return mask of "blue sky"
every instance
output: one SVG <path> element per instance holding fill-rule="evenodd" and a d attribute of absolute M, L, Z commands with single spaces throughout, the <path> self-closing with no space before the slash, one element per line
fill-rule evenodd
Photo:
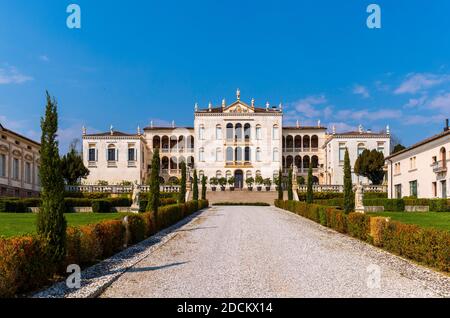
<path fill-rule="evenodd" d="M 366 7 L 373 2 L 360 0 L 344 1 L 235 1 L 107 1 L 72 0 L 12 1 L 0 0 L 0 123 L 35 139 L 40 139 L 39 119 L 43 111 L 46 88 L 58 99 L 60 116 L 60 137 L 63 153 L 71 139 L 80 137 L 83 124 L 91 131 L 107 131 L 112 123 L 117 130 L 136 131 L 137 126 L 147 126 L 152 119 L 157 123 L 168 124 L 173 120 L 179 125 L 192 125 L 194 103 L 207 108 L 208 101 L 218 105 L 223 98 L 233 102 L 238 86 L 245 101 L 255 98 L 257 105 L 284 103 L 287 124 L 298 120 L 303 124 L 321 123 L 342 131 L 354 129 L 361 123 L 364 127 L 379 130 L 389 124 L 392 132 L 408 145 L 442 130 L 445 118 L 450 115 L 450 0 L 419 1 L 410 0 L 374 1 L 382 8 L 382 29 L 368 30 Z M 66 25 L 66 7 L 71 3 L 79 4 L 82 11 L 82 30 L 69 30 Z"/>

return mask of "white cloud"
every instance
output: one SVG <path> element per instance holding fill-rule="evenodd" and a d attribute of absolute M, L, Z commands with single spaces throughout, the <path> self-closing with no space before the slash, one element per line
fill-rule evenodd
<path fill-rule="evenodd" d="M 369 90 L 364 86 L 360 85 L 355 85 L 353 88 L 352 92 L 353 94 L 362 96 L 364 98 L 369 98 L 370 96 Z"/>
<path fill-rule="evenodd" d="M 431 115 L 433 116 L 425 115 L 409 115 L 404 118 L 401 122 L 403 125 L 415 125 L 432 124 L 436 124 L 443 123 L 445 116 L 443 115 Z"/>
<path fill-rule="evenodd" d="M 11 66 L 8 66 L 4 68 L 0 68 L 0 85 L 3 84 L 21 84 L 34 79 L 31 76 L 25 75 L 19 72 L 15 67 Z"/>
<path fill-rule="evenodd" d="M 418 98 L 410 98 L 405 106 L 407 108 L 412 108 L 419 107 L 424 105 L 428 97 L 425 95 Z"/>
<path fill-rule="evenodd" d="M 449 112 L 450 114 L 450 93 L 445 93 L 447 94 L 440 95 L 436 97 L 429 103 L 429 107 L 432 109 L 438 109 L 448 114 Z"/>
<path fill-rule="evenodd" d="M 409 74 L 406 78 L 394 92 L 396 94 L 403 94 L 408 93 L 413 94 L 438 85 L 450 80 L 450 76 L 446 75 L 439 75 L 427 73 L 412 73 L 414 74 Z"/>
<path fill-rule="evenodd" d="M 348 110 L 342 110 L 337 112 L 336 117 L 337 119 L 344 120 L 349 119 L 354 120 L 373 121 L 387 119 L 394 119 L 402 117 L 402 113 L 400 110 L 388 109 L 381 109 L 376 111 L 362 110 L 352 110 L 346 109 Z"/>
<path fill-rule="evenodd" d="M 298 112 L 309 118 L 314 117 L 319 117 L 321 113 L 321 111 L 314 106 L 316 106 L 321 105 L 326 103 L 327 101 L 326 97 L 324 95 L 321 95 L 317 96 L 310 96 L 293 103 L 292 105 L 295 109 Z"/>
<path fill-rule="evenodd" d="M 340 133 L 345 132 L 352 131 L 356 130 L 356 127 L 350 125 L 344 122 L 333 122 L 329 124 L 328 129 L 331 133 L 333 131 L 333 127 L 335 127 L 336 131 L 336 132 Z"/>

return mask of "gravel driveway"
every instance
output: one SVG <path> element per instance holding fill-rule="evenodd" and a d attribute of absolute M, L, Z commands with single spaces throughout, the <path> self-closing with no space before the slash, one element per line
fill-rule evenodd
<path fill-rule="evenodd" d="M 450 297 L 450 278 L 409 262 L 369 245 L 323 227 L 311 221 L 273 207 L 214 207 L 207 210 L 179 230 L 177 235 L 129 270 L 104 291 L 101 297 L 265 297 Z M 378 267 L 380 271 L 380 284 L 372 280 Z"/>

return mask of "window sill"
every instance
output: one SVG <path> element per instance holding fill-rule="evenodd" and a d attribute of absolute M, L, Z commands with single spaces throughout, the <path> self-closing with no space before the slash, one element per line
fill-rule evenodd
<path fill-rule="evenodd" d="M 413 168 L 415 169 L 409 169 L 408 172 L 413 172 L 417 171 L 417 168 Z"/>

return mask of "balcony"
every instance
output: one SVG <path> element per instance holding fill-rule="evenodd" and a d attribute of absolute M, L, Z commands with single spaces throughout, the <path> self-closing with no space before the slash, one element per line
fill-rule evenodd
<path fill-rule="evenodd" d="M 228 161 L 230 162 L 226 162 L 225 166 L 227 167 L 244 168 L 252 167 L 252 163 L 249 161 Z"/>
<path fill-rule="evenodd" d="M 447 172 L 447 168 L 446 161 L 441 160 L 441 161 L 434 162 L 432 166 L 434 174 L 435 173 L 443 173 Z"/>

